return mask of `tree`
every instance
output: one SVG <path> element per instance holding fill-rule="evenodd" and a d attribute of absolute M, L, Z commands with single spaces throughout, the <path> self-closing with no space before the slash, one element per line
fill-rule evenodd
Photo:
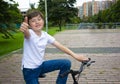
<path fill-rule="evenodd" d="M 30 5 L 31 9 L 37 9 L 35 7 L 35 3 L 31 3 Z"/>
<path fill-rule="evenodd" d="M 113 5 L 111 8 L 111 13 L 113 21 L 114 22 L 120 22 L 120 16 L 119 18 L 120 12 L 120 0 L 116 0 L 118 1 L 114 4 Z"/>
<path fill-rule="evenodd" d="M 75 4 L 76 0 L 47 0 L 48 13 L 48 17 L 49 21 L 51 21 L 54 25 L 58 25 L 59 27 L 60 32 L 61 30 L 62 23 L 63 24 L 71 22 L 71 17 L 77 16 L 78 10 L 77 8 L 74 8 L 74 2 Z M 38 8 L 39 10 L 44 11 L 45 9 L 45 5 L 44 0 L 40 0 Z"/>
<path fill-rule="evenodd" d="M 13 34 L 12 36 L 11 31 L 15 31 L 15 24 L 13 23 L 20 23 L 22 20 L 22 16 L 18 8 L 16 7 L 19 5 L 12 0 L 9 1 L 12 3 L 5 2 L 4 0 L 0 0 L 0 5 L 1 3 L 0 8 L 0 33 L 1 33 L 4 35 L 1 37 L 6 38 L 13 38 Z"/>
<path fill-rule="evenodd" d="M 101 11 L 97 14 L 93 16 L 93 21 L 96 22 L 110 22 L 108 23 L 115 22 L 120 22 L 120 16 L 119 18 L 120 12 L 120 0 L 116 0 L 118 1 L 114 4 L 108 9 Z"/>

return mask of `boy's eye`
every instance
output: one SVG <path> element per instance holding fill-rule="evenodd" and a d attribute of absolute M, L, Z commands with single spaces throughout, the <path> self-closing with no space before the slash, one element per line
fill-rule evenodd
<path fill-rule="evenodd" d="M 35 22 L 36 20 L 35 19 L 31 19 L 30 22 Z"/>
<path fill-rule="evenodd" d="M 35 22 L 35 20 L 31 20 L 31 22 Z"/>
<path fill-rule="evenodd" d="M 37 20 L 40 21 L 42 19 L 40 18 L 36 19 L 33 19 L 29 21 L 32 22 L 36 22 Z"/>
<path fill-rule="evenodd" d="M 39 22 L 41 19 L 42 18 L 38 18 Z"/>

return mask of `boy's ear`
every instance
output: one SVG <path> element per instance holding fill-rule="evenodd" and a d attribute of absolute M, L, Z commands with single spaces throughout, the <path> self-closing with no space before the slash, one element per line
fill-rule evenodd
<path fill-rule="evenodd" d="M 24 22 L 28 23 L 28 18 L 27 15 L 24 19 Z"/>

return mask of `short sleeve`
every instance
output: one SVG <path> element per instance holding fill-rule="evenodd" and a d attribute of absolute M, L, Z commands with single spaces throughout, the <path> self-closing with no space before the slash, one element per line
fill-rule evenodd
<path fill-rule="evenodd" d="M 55 40 L 55 38 L 47 33 L 46 33 L 49 45 L 50 44 L 52 44 Z"/>

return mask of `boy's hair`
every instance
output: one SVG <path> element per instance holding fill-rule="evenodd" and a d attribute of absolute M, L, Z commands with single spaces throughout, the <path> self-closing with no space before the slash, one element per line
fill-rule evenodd
<path fill-rule="evenodd" d="M 29 24 L 29 20 L 32 19 L 32 18 L 37 16 L 40 15 L 40 16 L 44 21 L 44 16 L 43 15 L 40 11 L 36 10 L 30 10 L 28 11 L 26 16 L 28 17 L 28 22 Z"/>

